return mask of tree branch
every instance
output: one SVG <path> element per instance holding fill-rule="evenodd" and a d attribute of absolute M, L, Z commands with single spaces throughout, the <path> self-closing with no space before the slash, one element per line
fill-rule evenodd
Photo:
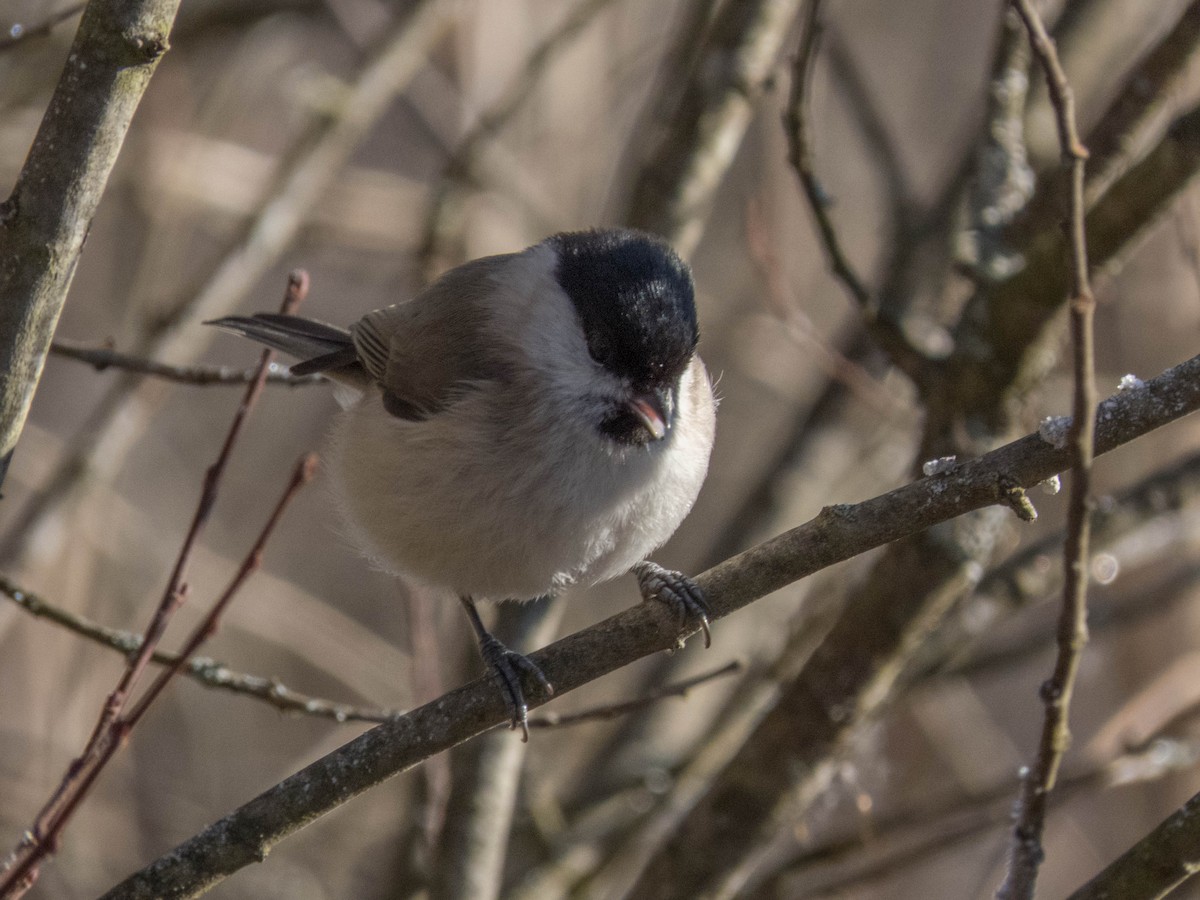
<path fill-rule="evenodd" d="M 1110 897 L 1125 900 L 1157 900 L 1166 896 L 1177 887 L 1200 871 L 1200 794 L 1197 794 L 1146 836 L 1088 882 L 1070 895 L 1068 900 L 1105 900 Z"/>
<path fill-rule="evenodd" d="M 1042 841 L 1048 797 L 1055 784 L 1070 739 L 1069 709 L 1083 651 L 1087 641 L 1087 591 L 1090 531 L 1090 499 L 1095 402 L 1093 321 L 1095 302 L 1090 283 L 1085 221 L 1084 185 L 1087 150 L 1081 145 L 1076 126 L 1074 97 L 1053 42 L 1031 0 L 1012 0 L 1012 5 L 1022 19 L 1036 58 L 1044 71 L 1056 116 L 1062 157 L 1070 187 L 1070 213 L 1068 228 L 1072 284 L 1069 312 L 1073 352 L 1073 416 L 1066 443 L 1071 459 L 1064 565 L 1063 599 L 1058 628 L 1058 650 L 1054 671 L 1040 692 L 1046 714 L 1035 764 L 1021 783 L 1007 879 L 997 896 L 1003 900 L 1032 900 L 1044 852 Z"/>
<path fill-rule="evenodd" d="M 457 689 L 395 721 L 377 727 L 271 788 L 108 892 L 107 900 L 195 896 L 244 866 L 262 859 L 276 843 L 354 796 L 434 755 L 508 721 L 511 715 L 492 678 L 484 678 Z M 972 510 L 1004 502 L 1004 484 L 1031 486 L 1070 466 L 1069 454 L 1034 434 L 1014 442 L 938 476 L 919 480 L 862 503 L 825 508 L 815 519 L 724 562 L 695 578 L 710 602 L 713 620 L 723 617 L 792 582 L 828 566 Z M 561 695 L 649 654 L 673 648 L 679 636 L 677 618 L 658 604 L 639 604 L 531 655 Z M 1148 382 L 1140 391 L 1120 393 L 1102 403 L 1096 433 L 1097 453 L 1104 453 L 1200 408 L 1200 356 Z M 837 718 L 838 730 L 851 724 Z"/>
<path fill-rule="evenodd" d="M 1039 382 L 1058 355 L 1048 349 L 1059 333 L 1046 327 L 1062 308 L 1063 300 L 1071 294 L 1071 273 L 1061 265 L 1068 248 L 1063 231 L 1056 227 L 1044 232 L 1025 254 L 1025 267 L 1007 281 L 978 292 L 969 302 L 955 331 L 955 352 L 935 383 L 936 393 L 930 397 L 931 415 L 942 420 L 939 430 L 946 434 L 963 425 L 960 417 L 968 414 L 982 423 L 1000 418 L 1011 401 Z M 1139 162 L 1121 177 L 1086 216 L 1086 233 L 1092 269 L 1112 264 L 1185 188 L 1200 170 L 1200 107 L 1195 107 L 1174 121 L 1161 141 Z"/>
<path fill-rule="evenodd" d="M 93 217 L 135 111 L 161 56 L 165 53 L 179 0 L 91 0 L 84 12 L 66 64 L 12 194 L 0 206 L 0 482 L 16 446 L 41 375 L 44 360 Z"/>

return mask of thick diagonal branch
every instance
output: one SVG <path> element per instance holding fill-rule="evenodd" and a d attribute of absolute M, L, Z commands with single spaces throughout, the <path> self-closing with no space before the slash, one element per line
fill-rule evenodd
<path fill-rule="evenodd" d="M 384 780 L 508 720 L 511 714 L 490 679 L 480 679 L 363 735 L 263 793 L 104 895 L 108 899 L 195 897 L 245 865 L 262 859 L 275 844 L 325 813 Z M 1003 502 L 1012 484 L 1031 486 L 1068 467 L 1068 454 L 1032 434 L 939 476 L 918 481 L 859 504 L 826 508 L 815 519 L 722 563 L 696 578 L 709 599 L 713 618 L 721 618 L 788 584 L 835 563 L 971 511 Z M 678 636 L 675 616 L 653 604 L 640 604 L 531 655 L 561 695 L 647 655 L 674 647 Z M 1200 408 L 1200 356 L 1148 382 L 1141 390 L 1123 393 L 1102 403 L 1096 437 L 1097 453 L 1103 453 Z M 815 734 L 812 748 L 804 734 L 789 737 L 807 759 L 819 758 L 849 721 L 834 716 L 830 705 L 814 723 L 829 720 L 836 727 L 829 733 Z M 688 884 L 680 883 L 678 896 L 688 896 Z M 803 773 L 803 759 L 793 771 Z"/>

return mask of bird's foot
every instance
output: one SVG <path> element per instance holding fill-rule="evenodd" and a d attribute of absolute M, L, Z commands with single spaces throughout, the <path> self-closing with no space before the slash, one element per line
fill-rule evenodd
<path fill-rule="evenodd" d="M 652 562 L 646 560 L 636 564 L 631 570 L 637 579 L 644 601 L 653 599 L 664 603 L 676 610 L 680 616 L 681 631 L 690 625 L 699 627 L 703 634 L 706 649 L 711 646 L 711 635 L 708 615 L 710 611 L 701 589 L 681 572 L 666 569 Z M 678 646 L 683 645 L 682 635 Z"/>
<path fill-rule="evenodd" d="M 547 695 L 553 695 L 555 690 L 540 668 L 529 658 L 508 648 L 488 632 L 480 638 L 479 645 L 481 655 L 486 663 L 499 680 L 512 713 L 510 728 L 515 729 L 519 726 L 522 731 L 522 740 L 527 742 L 529 737 L 528 720 L 528 709 L 522 686 L 522 675 L 533 679 Z"/>

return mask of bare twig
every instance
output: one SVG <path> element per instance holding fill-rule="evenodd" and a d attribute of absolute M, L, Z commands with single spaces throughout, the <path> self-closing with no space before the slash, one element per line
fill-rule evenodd
<path fill-rule="evenodd" d="M 172 667 L 204 686 L 259 699 L 282 712 L 328 719 L 341 723 L 352 722 L 379 724 L 404 714 L 404 710 L 356 706 L 302 693 L 273 678 L 233 670 L 225 663 L 202 656 L 185 657 L 180 654 L 155 649 L 150 660 L 154 665 Z M 34 617 L 45 619 L 97 644 L 125 655 L 136 653 L 142 645 L 142 635 L 100 624 L 55 605 L 39 595 L 20 586 L 4 575 L 0 575 L 0 593 Z M 593 721 L 607 721 L 669 698 L 684 698 L 692 689 L 710 681 L 739 672 L 744 667 L 740 661 L 734 660 L 720 668 L 655 689 L 628 701 L 600 706 L 562 715 L 551 713 L 529 719 L 529 728 L 567 727 Z"/>
<path fill-rule="evenodd" d="M 477 680 L 365 734 L 275 786 L 110 891 L 106 899 L 195 896 L 247 864 L 261 859 L 276 843 L 352 797 L 435 754 L 508 721 L 511 714 L 491 678 Z M 696 578 L 717 620 L 812 572 L 972 510 L 1003 502 L 997 472 L 1029 487 L 1070 466 L 1068 453 L 1032 435 L 965 463 L 938 479 L 922 479 L 860 504 L 827 508 L 814 520 L 728 560 Z M 676 646 L 679 635 L 676 617 L 652 604 L 639 604 L 531 655 L 561 695 L 642 657 Z M 1119 394 L 1103 403 L 1096 434 L 1097 453 L 1104 453 L 1200 407 L 1200 360 L 1199 356 L 1146 383 L 1144 391 Z"/>
<path fill-rule="evenodd" d="M 1073 349 L 1073 415 L 1066 445 L 1071 458 L 1071 482 L 1067 514 L 1067 537 L 1064 549 L 1063 603 L 1058 629 L 1058 654 L 1053 674 L 1040 690 L 1046 713 L 1037 759 L 1022 779 L 1008 875 L 997 896 L 1005 900 L 1031 900 L 1044 853 L 1042 839 L 1048 794 L 1054 787 L 1069 740 L 1069 707 L 1087 634 L 1086 599 L 1090 529 L 1090 491 L 1095 413 L 1094 352 L 1092 323 L 1095 304 L 1089 278 L 1085 224 L 1084 183 L 1087 152 L 1080 141 L 1076 127 L 1073 95 L 1054 45 L 1031 0 L 1011 0 L 1027 30 L 1036 57 L 1044 70 L 1056 116 L 1062 154 L 1071 184 L 1068 228 L 1073 290 L 1070 306 L 1070 327 Z"/>
<path fill-rule="evenodd" d="M 183 670 L 202 644 L 216 633 L 221 617 L 233 599 L 252 574 L 260 569 L 265 546 L 286 510 L 301 488 L 310 481 L 316 472 L 317 456 L 310 453 L 301 458 L 295 466 L 290 480 L 253 546 L 233 578 L 185 643 L 175 662 L 164 667 L 159 675 L 131 709 L 123 715 L 127 728 L 132 730 L 174 676 Z"/>
<path fill-rule="evenodd" d="M 676 683 L 666 685 L 632 700 L 566 714 L 549 713 L 529 720 L 530 728 L 545 728 L 562 727 L 591 722 L 609 720 L 623 716 L 632 711 L 654 704 L 663 699 L 676 697 L 685 698 L 690 690 L 710 681 L 740 672 L 744 667 L 740 660 L 734 660 L 722 666 Z"/>
<path fill-rule="evenodd" d="M 791 89 L 785 115 L 785 128 L 789 145 L 789 161 L 798 176 L 818 229 L 832 271 L 860 307 L 868 311 L 872 305 L 871 293 L 845 256 L 835 227 L 829 215 L 830 197 L 816 175 L 808 113 L 812 76 L 817 58 L 817 50 L 823 25 L 821 18 L 822 0 L 812 0 L 808 4 L 800 46 L 792 70 Z"/>
<path fill-rule="evenodd" d="M 173 365 L 131 354 L 122 353 L 103 346 L 95 346 L 57 338 L 50 346 L 50 354 L 92 365 L 97 371 L 117 369 L 138 374 L 153 376 L 178 383 L 198 386 L 219 385 L 244 385 L 253 381 L 257 373 L 256 368 L 241 369 L 225 366 Z M 321 375 L 295 376 L 285 367 L 272 363 L 267 372 L 267 383 L 300 386 L 327 383 Z"/>
<path fill-rule="evenodd" d="M 260 699 L 282 712 L 300 714 L 342 722 L 359 722 L 380 723 L 401 714 L 400 710 L 366 708 L 316 697 L 296 691 L 276 679 L 234 671 L 227 664 L 205 657 L 191 657 L 180 672 L 205 686 Z M 127 656 L 138 651 L 142 643 L 142 635 L 105 626 L 63 609 L 14 583 L 0 574 L 0 592 L 35 617 L 44 618 L 96 643 Z M 160 666 L 180 666 L 180 655 L 156 649 L 151 656 L 151 663 Z"/>
<path fill-rule="evenodd" d="M 160 693 L 167 680 L 161 677 L 131 709 L 132 695 L 168 625 L 189 594 L 186 576 L 194 549 L 209 520 L 227 463 L 246 419 L 262 391 L 273 350 L 263 350 L 256 378 L 247 388 L 215 462 L 206 470 L 199 500 L 160 601 L 135 653 L 131 654 L 115 689 L 109 694 L 93 732 L 80 756 L 71 764 L 57 789 L 41 811 L 0 877 L 0 899 L 12 900 L 23 895 L 35 882 L 41 861 L 57 850 L 65 826 L 89 792 L 101 772 L 123 744 L 152 699 Z M 281 311 L 293 313 L 308 291 L 308 276 L 301 271 L 291 275 Z M 298 484 L 289 489 L 251 556 L 255 559 L 286 503 L 294 494 Z M 192 646 L 164 674 L 168 677 L 183 666 L 196 647 Z M 224 596 L 217 606 L 222 609 L 228 601 Z M 254 565 L 242 566 L 248 575 Z"/>
<path fill-rule="evenodd" d="M 17 443 L 41 375 L 44 360 L 94 214 L 130 123 L 160 57 L 165 53 L 179 0 L 91 0 L 83 14 L 70 54 L 12 194 L 0 206 L 0 281 L 0 482 Z"/>
<path fill-rule="evenodd" d="M 830 213 L 831 200 L 816 174 L 808 112 L 812 79 L 821 32 L 821 0 L 812 0 L 808 5 L 800 50 L 793 64 L 791 89 L 785 115 L 785 127 L 789 148 L 789 162 L 799 178 L 808 206 L 816 224 L 831 270 L 862 311 L 870 333 L 900 369 L 915 377 L 922 360 L 888 317 L 882 315 L 878 302 L 845 255 Z M 893 209 L 905 209 L 905 197 L 892 197 Z"/>

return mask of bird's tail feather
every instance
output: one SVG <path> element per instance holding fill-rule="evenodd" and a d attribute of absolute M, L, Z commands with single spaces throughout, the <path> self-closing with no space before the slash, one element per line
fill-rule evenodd
<path fill-rule="evenodd" d="M 259 313 L 252 316 L 229 316 L 204 323 L 251 339 L 302 360 L 307 360 L 353 347 L 349 332 L 324 323 L 296 316 L 277 314 Z"/>
<path fill-rule="evenodd" d="M 251 316 L 229 316 L 204 323 L 247 338 L 295 357 L 302 361 L 291 366 L 291 371 L 298 375 L 320 373 L 348 387 L 362 390 L 367 382 L 366 372 L 361 366 L 349 331 L 311 319 L 281 314 L 258 313 Z"/>

